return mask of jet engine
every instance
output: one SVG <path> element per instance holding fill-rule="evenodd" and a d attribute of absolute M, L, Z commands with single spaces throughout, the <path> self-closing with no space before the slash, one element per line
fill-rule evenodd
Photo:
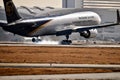
<path fill-rule="evenodd" d="M 98 32 L 97 29 L 92 29 L 90 30 L 84 31 L 80 33 L 80 37 L 81 36 L 85 38 L 92 38 L 96 37 Z"/>

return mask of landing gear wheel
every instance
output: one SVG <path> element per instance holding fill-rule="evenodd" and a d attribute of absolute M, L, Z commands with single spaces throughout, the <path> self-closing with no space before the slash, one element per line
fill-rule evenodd
<path fill-rule="evenodd" d="M 32 38 L 32 42 L 38 42 L 42 40 L 38 38 Z"/>
<path fill-rule="evenodd" d="M 69 35 L 65 35 L 66 39 L 66 40 L 61 41 L 61 44 L 65 45 L 69 45 L 73 42 L 70 40 L 69 39 Z"/>
<path fill-rule="evenodd" d="M 32 38 L 32 42 L 36 42 L 36 39 L 34 38 Z"/>
<path fill-rule="evenodd" d="M 65 45 L 69 45 L 73 42 L 70 40 L 64 40 L 60 42 L 62 43 L 61 44 Z"/>

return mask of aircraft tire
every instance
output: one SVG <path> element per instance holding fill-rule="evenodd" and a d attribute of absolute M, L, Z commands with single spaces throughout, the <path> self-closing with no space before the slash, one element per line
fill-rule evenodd
<path fill-rule="evenodd" d="M 69 45 L 73 42 L 70 40 L 64 40 L 60 42 L 62 43 L 60 44 L 65 45 Z"/>

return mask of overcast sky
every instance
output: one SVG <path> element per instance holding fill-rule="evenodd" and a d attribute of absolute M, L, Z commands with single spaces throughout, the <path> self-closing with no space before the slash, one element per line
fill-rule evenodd
<path fill-rule="evenodd" d="M 26 6 L 30 7 L 35 6 L 44 7 L 49 6 L 54 7 L 58 7 L 58 8 L 62 7 L 62 0 L 13 0 L 16 6 Z M 2 1 L 4 0 L 0 0 L 0 6 L 3 6 L 3 2 Z"/>

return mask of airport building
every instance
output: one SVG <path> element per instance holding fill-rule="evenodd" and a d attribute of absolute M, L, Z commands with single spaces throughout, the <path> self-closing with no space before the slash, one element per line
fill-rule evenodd
<path fill-rule="evenodd" d="M 35 13 L 34 12 L 38 14 L 44 12 L 42 11 L 47 11 L 51 9 L 60 8 L 93 8 L 89 10 L 96 12 L 100 15 L 102 19 L 102 23 L 104 23 L 115 22 L 116 20 L 116 14 L 115 10 L 112 10 L 113 8 L 116 9 L 120 9 L 120 0 L 31 0 L 33 1 L 27 0 L 12 0 L 14 1 L 16 6 L 18 7 L 18 11 L 21 12 L 27 13 L 28 14 L 32 16 L 34 15 L 31 13 Z M 119 41 L 120 43 L 120 26 L 116 26 L 114 27 L 105 28 L 101 29 L 98 29 L 99 34 L 98 34 L 97 38 L 93 39 L 96 40 L 104 40 L 108 41 L 106 40 Z M 83 41 L 84 38 L 77 37 L 80 35 L 78 34 L 75 35 L 77 36 L 73 36 L 70 38 L 80 40 L 82 39 Z M 4 15 L 2 16 L 0 16 L 0 19 L 5 19 L 5 17 L 4 13 L 0 11 L 0 15 Z M 0 9 L 4 8 L 3 7 L 3 3 L 2 0 L 0 0 Z M 12 36 L 10 37 L 15 36 L 11 34 L 7 32 L 8 33 L 4 33 L 4 35 L 9 34 L 11 35 Z M 23 17 L 27 17 L 29 15 L 23 15 Z M 106 11 L 106 8 L 111 10 L 108 11 Z M 97 8 L 103 8 L 99 10 Z M 12 40 L 15 39 L 17 41 L 15 38 L 12 38 Z"/>
<path fill-rule="evenodd" d="M 83 1 L 84 5 L 84 8 L 115 8 L 120 9 L 120 0 L 85 0 Z"/>
<path fill-rule="evenodd" d="M 36 6 L 41 7 L 45 7 L 49 6 L 58 8 L 62 8 L 62 0 L 13 0 L 13 1 L 17 7 L 23 6 L 30 7 Z M 3 0 L 0 0 L 0 6 L 3 6 Z"/>
<path fill-rule="evenodd" d="M 83 8 L 83 0 L 62 0 L 62 7 L 65 8 Z"/>

